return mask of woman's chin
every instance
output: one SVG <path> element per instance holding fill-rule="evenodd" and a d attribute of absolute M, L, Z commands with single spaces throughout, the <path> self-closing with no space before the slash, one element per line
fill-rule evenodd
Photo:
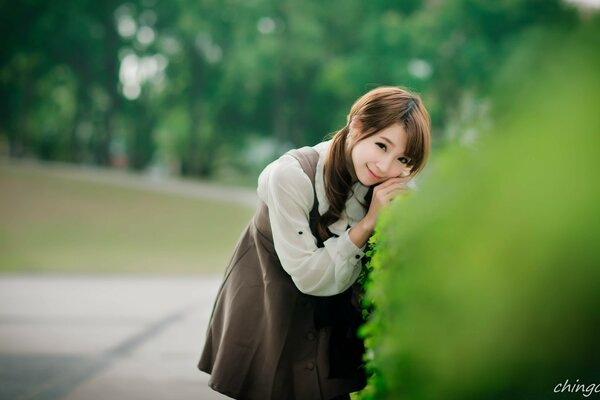
<path fill-rule="evenodd" d="M 364 186 L 372 186 L 376 185 L 380 183 L 380 180 L 374 178 L 368 175 L 369 176 L 363 177 L 359 177 L 358 179 L 360 183 Z"/>

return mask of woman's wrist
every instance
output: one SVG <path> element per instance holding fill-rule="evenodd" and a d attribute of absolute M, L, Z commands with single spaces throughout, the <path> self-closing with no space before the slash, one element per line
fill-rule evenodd
<path fill-rule="evenodd" d="M 366 217 L 359 222 L 349 230 L 348 234 L 350 239 L 356 246 L 360 248 L 364 246 L 367 242 L 369 238 L 372 234 L 374 229 L 374 223 Z"/>
<path fill-rule="evenodd" d="M 376 223 L 376 219 L 375 218 L 371 218 L 369 214 L 368 214 L 358 223 L 361 224 L 368 232 L 369 230 L 369 235 L 370 237 L 373 233 L 375 228 Z"/>

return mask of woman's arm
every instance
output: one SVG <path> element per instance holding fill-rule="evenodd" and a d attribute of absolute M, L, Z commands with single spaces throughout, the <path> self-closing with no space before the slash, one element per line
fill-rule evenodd
<path fill-rule="evenodd" d="M 307 294 L 319 296 L 330 296 L 343 292 L 354 283 L 360 272 L 361 260 L 364 255 L 363 250 L 350 239 L 348 230 L 338 237 L 333 237 L 325 241 L 323 248 L 317 247 L 317 240 L 312 234 L 309 224 L 309 216 L 314 200 L 313 188 L 309 178 L 302 170 L 298 161 L 290 156 L 284 156 L 269 167 L 269 172 L 259 177 L 259 195 L 268 205 L 275 249 L 284 269 L 292 278 L 299 290 Z"/>

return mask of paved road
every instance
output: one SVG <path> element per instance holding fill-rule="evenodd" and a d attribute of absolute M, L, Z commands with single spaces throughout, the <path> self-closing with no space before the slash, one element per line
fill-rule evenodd
<path fill-rule="evenodd" d="M 208 376 L 196 369 L 213 300 L 221 277 L 104 277 L 2 276 L 0 280 L 0 400 L 31 400 L 170 399 L 227 399 L 207 387 Z"/>
<path fill-rule="evenodd" d="M 185 399 L 214 400 L 227 398 L 207 388 L 208 376 L 196 369 L 214 297 L 221 277 L 101 277 L 15 276 L 0 275 L 0 400 L 91 400 L 118 399 L 171 400 Z M 21 169 L 39 170 L 69 179 L 92 181 L 198 198 L 237 203 L 251 207 L 256 206 L 257 198 L 255 189 L 235 188 L 211 183 L 169 178 L 154 174 L 138 174 L 100 169 L 75 167 L 58 163 L 41 164 L 33 161 L 11 162 L 0 158 L 0 167 L 17 166 Z"/>

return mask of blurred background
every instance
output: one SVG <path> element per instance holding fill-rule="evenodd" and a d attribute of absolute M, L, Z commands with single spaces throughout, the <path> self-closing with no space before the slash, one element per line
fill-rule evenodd
<path fill-rule="evenodd" d="M 0 135 L 1 175 L 0 271 L 119 271 L 136 270 L 219 271 L 253 208 L 231 205 L 212 212 L 213 203 L 186 199 L 178 189 L 156 197 L 156 191 L 138 191 L 110 186 L 112 173 L 100 182 L 90 179 L 101 171 L 135 172 L 127 182 L 151 179 L 153 189 L 172 177 L 208 181 L 254 190 L 258 174 L 266 164 L 290 148 L 318 142 L 345 124 L 345 116 L 356 97 L 379 85 L 402 85 L 421 94 L 432 116 L 435 150 L 454 143 L 469 145 L 475 142 L 479 129 L 492 123 L 489 96 L 492 83 L 510 55 L 530 45 L 530 37 L 557 29 L 571 30 L 596 18 L 597 0 L 529 0 L 488 2 L 480 0 L 333 1 L 325 3 L 295 0 L 209 1 L 204 0 L 76 1 L 47 2 L 27 0 L 0 3 Z M 67 181 L 60 167 L 75 166 L 89 174 Z M 23 160 L 36 160 L 41 168 L 24 168 Z M 238 199 L 239 195 L 226 193 L 219 197 Z M 202 267 L 198 264 L 199 257 L 209 257 Z M 145 257 L 144 267 L 135 263 Z"/>
<path fill-rule="evenodd" d="M 167 2 L 155 0 L 97 2 L 85 0 L 52 3 L 29 0 L 16 3 L 1 2 L 1 33 L 4 38 L 0 55 L 0 144 L 2 155 L 142 171 L 154 169 L 164 174 L 239 181 L 253 185 L 256 174 L 270 159 L 291 147 L 314 143 L 345 124 L 344 118 L 352 102 L 365 91 L 380 85 L 403 85 L 422 94 L 432 114 L 436 146 L 466 134 L 461 124 L 480 116 L 489 85 L 506 58 L 524 41 L 531 30 L 576 25 L 590 13 L 585 1 L 531 0 L 489 2 L 473 0 L 334 1 L 324 4 L 311 1 L 198 1 L 176 0 Z"/>
<path fill-rule="evenodd" d="M 264 166 L 290 148 L 315 144 L 347 123 L 345 117 L 356 97 L 380 85 L 401 85 L 420 94 L 432 116 L 434 150 L 424 181 L 441 169 L 437 155 L 460 157 L 460 150 L 474 155 L 484 135 L 500 137 L 515 111 L 513 93 L 526 93 L 527 83 L 545 63 L 558 63 L 568 54 L 573 75 L 599 58 L 594 44 L 565 54 L 559 42 L 570 46 L 578 40 L 561 41 L 573 32 L 588 28 L 588 42 L 597 42 L 600 0 L 404 0 L 400 1 L 202 0 L 76 1 L 0 0 L 0 307 L 0 398 L 40 399 L 79 398 L 214 398 L 194 368 L 218 283 L 234 245 L 254 210 L 256 179 Z M 594 87 L 590 75 L 582 74 L 574 87 Z M 534 131 L 541 116 L 528 115 Z M 144 387 L 132 395 L 131 386 Z"/>

